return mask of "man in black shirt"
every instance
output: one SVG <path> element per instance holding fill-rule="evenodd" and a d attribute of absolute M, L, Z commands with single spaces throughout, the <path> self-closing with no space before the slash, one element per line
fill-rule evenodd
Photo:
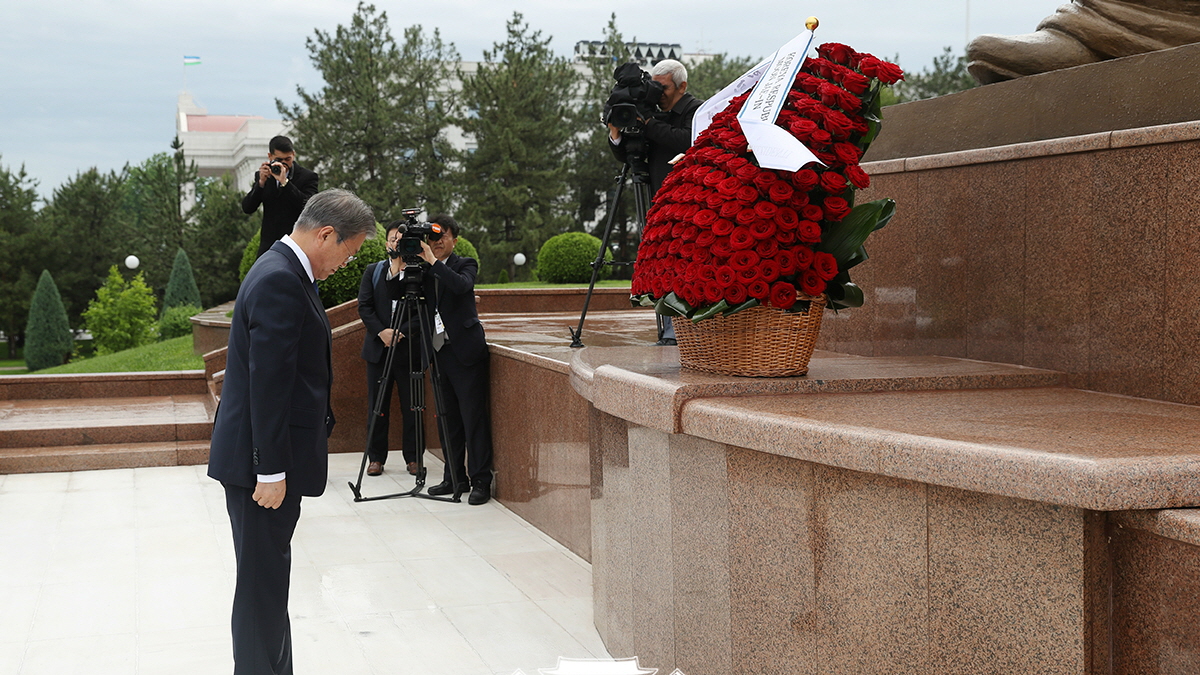
<path fill-rule="evenodd" d="M 669 163 L 675 156 L 687 150 L 691 144 L 691 126 L 696 111 L 704 102 L 687 93 L 687 72 L 683 64 L 675 60 L 668 59 L 655 64 L 650 71 L 652 79 L 664 86 L 664 91 L 658 106 L 665 114 L 644 120 L 651 194 L 657 193 L 671 167 Z M 623 163 L 627 156 L 620 129 L 610 124 L 609 129 L 612 152 Z"/>
<path fill-rule="evenodd" d="M 277 136 L 270 139 L 268 159 L 262 163 L 251 188 L 242 201 L 242 208 L 245 214 L 253 214 L 262 204 L 263 214 L 259 248 L 257 253 L 259 257 L 286 234 L 291 232 L 308 199 L 318 192 L 318 174 L 302 167 L 295 163 L 296 154 L 291 140 L 284 136 Z"/>

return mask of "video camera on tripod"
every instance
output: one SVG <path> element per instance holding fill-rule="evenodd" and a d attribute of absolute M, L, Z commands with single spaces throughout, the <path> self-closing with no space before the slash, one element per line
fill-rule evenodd
<path fill-rule="evenodd" d="M 401 210 L 406 222 L 399 227 L 401 235 L 395 249 L 388 249 L 387 253 L 390 259 L 401 258 L 407 265 L 419 265 L 424 261 L 421 257 L 422 250 L 421 241 L 437 241 L 443 234 L 442 226 L 438 223 L 418 222 L 417 217 L 423 210 L 419 208 Z"/>
<path fill-rule="evenodd" d="M 663 85 L 655 81 L 637 63 L 626 63 L 616 68 L 613 76 L 616 82 L 604 106 L 603 121 L 618 128 L 623 135 L 636 135 L 643 132 L 644 126 L 642 121 L 658 114 L 658 105 L 662 98 L 664 91 Z"/>

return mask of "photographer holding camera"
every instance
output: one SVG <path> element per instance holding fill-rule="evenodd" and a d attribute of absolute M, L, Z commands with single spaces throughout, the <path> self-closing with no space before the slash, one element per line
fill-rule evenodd
<path fill-rule="evenodd" d="M 252 214 L 262 205 L 263 213 L 260 240 L 257 256 L 262 256 L 275 242 L 291 232 L 308 199 L 318 192 L 318 174 L 302 167 L 295 163 L 296 154 L 291 140 L 284 136 L 275 136 L 269 142 L 268 159 L 260 165 L 258 173 L 251 188 L 242 201 L 243 213 Z"/>
<path fill-rule="evenodd" d="M 661 95 L 656 102 L 660 112 L 642 115 L 639 119 L 644 128 L 651 195 L 658 191 L 671 167 L 669 163 L 675 156 L 687 150 L 691 144 L 691 129 L 693 117 L 703 101 L 687 93 L 687 69 L 679 61 L 668 59 L 655 63 L 650 72 L 650 78 L 657 86 L 651 85 L 651 91 L 661 90 Z M 610 121 L 608 125 L 612 152 L 619 161 L 626 162 L 629 154 L 622 130 Z"/>

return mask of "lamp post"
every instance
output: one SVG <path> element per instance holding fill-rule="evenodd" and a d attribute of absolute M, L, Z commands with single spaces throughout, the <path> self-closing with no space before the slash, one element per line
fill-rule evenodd
<path fill-rule="evenodd" d="M 513 256 L 512 261 L 510 278 L 512 281 L 516 281 L 516 267 L 524 265 L 527 260 L 525 255 L 519 251 Z"/>
<path fill-rule="evenodd" d="M 124 259 L 124 263 L 128 270 L 135 270 L 139 267 L 140 261 L 137 256 L 133 255 L 129 255 Z"/>

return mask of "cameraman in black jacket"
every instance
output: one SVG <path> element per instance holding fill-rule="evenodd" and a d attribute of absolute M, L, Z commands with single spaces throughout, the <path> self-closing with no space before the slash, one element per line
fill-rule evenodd
<path fill-rule="evenodd" d="M 689 148 L 691 144 L 691 127 L 695 112 L 704 102 L 687 93 L 687 69 L 679 61 L 668 59 L 659 62 L 653 66 L 650 72 L 652 79 L 662 85 L 664 90 L 658 105 L 663 114 L 644 120 L 651 194 L 657 193 L 671 167 L 669 161 Z M 609 123 L 611 147 L 614 155 L 619 161 L 625 162 L 627 157 L 620 130 Z"/>
<path fill-rule="evenodd" d="M 262 256 L 275 242 L 291 232 L 308 199 L 318 192 L 318 174 L 295 163 L 296 154 L 291 140 L 284 136 L 275 136 L 269 141 L 267 161 L 262 163 L 249 191 L 242 200 L 242 208 L 245 214 L 253 214 L 261 204 L 263 208 L 263 214 L 259 247 L 256 256 Z"/>

